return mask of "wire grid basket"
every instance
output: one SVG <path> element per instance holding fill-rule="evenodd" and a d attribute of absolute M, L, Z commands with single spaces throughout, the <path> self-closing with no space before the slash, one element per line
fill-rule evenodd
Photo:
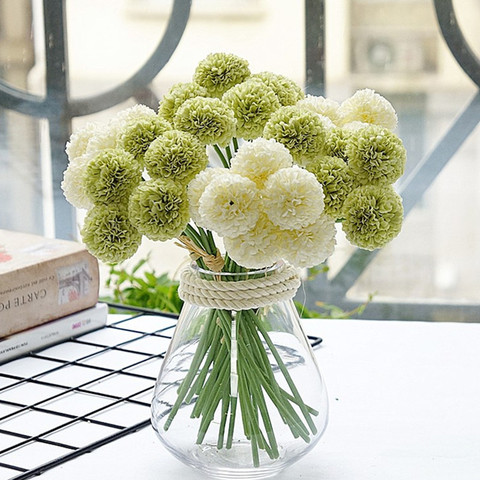
<path fill-rule="evenodd" d="M 76 337 L 0 366 L 0 480 L 23 480 L 31 478 L 49 469 L 145 427 L 150 424 L 150 403 L 156 378 L 176 324 L 177 316 L 143 309 L 113 305 L 132 312 L 98 330 Z M 309 337 L 313 347 L 322 341 L 318 337 Z"/>

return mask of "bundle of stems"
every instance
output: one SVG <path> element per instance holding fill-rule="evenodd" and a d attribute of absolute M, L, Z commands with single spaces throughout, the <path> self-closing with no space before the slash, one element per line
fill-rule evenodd
<path fill-rule="evenodd" d="M 268 333 L 268 327 L 260 313 L 262 309 L 253 309 L 236 311 L 212 308 L 207 310 L 205 320 L 191 364 L 185 377 L 179 386 L 176 400 L 164 425 L 165 431 L 170 428 L 179 409 L 185 404 L 194 403 L 191 417 L 201 419 L 196 442 L 201 445 L 208 430 L 218 423 L 213 421 L 216 415 L 220 422 L 218 428 L 217 449 L 232 448 L 236 417 L 240 414 L 244 434 L 250 443 L 254 467 L 260 465 L 259 451 L 264 450 L 272 460 L 280 457 L 272 418 L 272 410 L 276 410 L 283 423 L 287 425 L 293 437 L 302 439 L 308 443 L 317 430 L 312 417 L 318 415 L 317 411 L 304 403 L 277 348 Z M 184 234 L 210 255 L 218 253 L 210 232 L 189 225 Z M 234 281 L 252 277 L 247 270 L 234 262 L 226 255 L 223 271 L 230 273 L 225 280 Z M 288 389 L 282 388 L 274 373 L 283 378 L 282 384 L 287 384 Z M 211 281 L 222 281 L 217 275 L 207 275 Z M 206 267 L 201 257 L 196 262 L 202 268 Z"/>

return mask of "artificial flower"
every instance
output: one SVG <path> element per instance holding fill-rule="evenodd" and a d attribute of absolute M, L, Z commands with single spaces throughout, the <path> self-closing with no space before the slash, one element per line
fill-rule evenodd
<path fill-rule="evenodd" d="M 132 191 L 138 184 L 141 180 L 141 168 L 138 162 L 134 159 L 133 155 L 121 149 L 106 149 L 94 156 L 89 162 L 86 167 L 84 178 L 85 190 L 88 197 L 94 204 L 112 204 L 125 202 Z"/>
<path fill-rule="evenodd" d="M 297 163 L 301 164 L 315 157 L 323 152 L 325 140 L 325 129 L 317 114 L 300 108 L 295 106 L 286 106 L 281 108 L 275 112 L 267 123 L 264 130 L 263 136 L 268 139 L 273 139 L 285 145 L 290 152 Z"/>
<path fill-rule="evenodd" d="M 185 185 L 198 173 L 207 167 L 208 159 L 205 146 L 194 136 L 186 132 L 175 130 L 167 132 L 152 142 L 145 155 L 145 164 L 147 171 L 151 178 L 161 178 L 170 179 Z"/>
<path fill-rule="evenodd" d="M 323 212 L 314 223 L 305 227 L 298 229 L 285 229 L 277 232 L 277 248 L 281 257 L 290 263 L 300 268 L 309 268 L 321 264 L 333 253 L 336 243 L 335 236 L 336 234 L 335 221 L 325 214 Z"/>
<path fill-rule="evenodd" d="M 370 184 L 380 185 L 385 184 L 392 184 L 403 174 L 406 161 L 406 152 L 402 142 L 397 136 L 388 129 L 374 125 L 352 132 L 349 136 L 345 151 L 348 158 L 348 164 L 356 182 L 363 185 Z"/>
<path fill-rule="evenodd" d="M 244 176 L 255 182 L 258 188 L 263 188 L 265 182 L 270 175 L 282 168 L 290 167 L 293 163 L 293 159 L 287 148 L 283 144 L 279 143 L 272 139 L 268 140 L 261 137 L 250 142 L 246 142 L 241 145 L 236 154 L 231 161 L 231 172 L 239 174 Z"/>
<path fill-rule="evenodd" d="M 109 205 L 97 205 L 87 212 L 84 224 L 81 230 L 82 239 L 90 253 L 106 263 L 119 263 L 133 256 L 138 249 L 141 242 L 142 236 L 134 226 L 130 222 L 125 206 Z"/>
<path fill-rule="evenodd" d="M 280 257 L 280 252 L 278 248 L 277 235 L 279 228 L 272 223 L 265 214 L 261 213 L 254 227 L 244 233 L 237 236 L 231 237 L 227 235 L 223 239 L 224 246 L 230 258 L 243 267 L 259 269 L 274 264 Z"/>
<path fill-rule="evenodd" d="M 334 127 L 333 129 L 329 129 L 326 133 L 325 146 L 325 155 L 336 157 L 340 158 L 346 162 L 348 162 L 348 157 L 346 151 L 347 141 L 350 133 L 347 129 L 339 127 Z"/>
<path fill-rule="evenodd" d="M 305 98 L 299 100 L 296 104 L 299 108 L 305 109 L 326 117 L 330 119 L 334 126 L 340 125 L 341 118 L 338 112 L 340 104 L 333 100 L 326 98 L 322 96 L 306 95 Z"/>
<path fill-rule="evenodd" d="M 190 212 L 190 216 L 195 223 L 200 224 L 201 222 L 201 218 L 198 210 L 200 199 L 206 188 L 216 175 L 221 175 L 225 174 L 225 168 L 206 168 L 206 169 L 197 174 L 189 183 L 187 187 L 187 193 Z"/>
<path fill-rule="evenodd" d="M 223 102 L 216 98 L 210 98 L 196 97 L 185 101 L 174 116 L 174 124 L 176 128 L 194 135 L 204 144 L 217 144 L 223 147 L 227 145 L 235 134 L 236 121 L 233 111 Z"/>
<path fill-rule="evenodd" d="M 94 204 L 87 194 L 85 187 L 85 181 L 84 177 L 87 166 L 91 159 L 91 155 L 85 154 L 78 157 L 75 157 L 74 161 L 69 162 L 67 169 L 64 171 L 63 178 L 61 185 L 64 195 L 68 202 L 77 208 L 82 209 L 90 209 Z"/>
<path fill-rule="evenodd" d="M 233 54 L 221 53 L 214 53 L 208 55 L 205 59 L 200 62 L 195 70 L 193 79 L 199 85 L 205 88 L 209 96 L 220 98 L 228 90 L 235 85 L 242 82 L 250 76 L 250 72 L 248 62 L 244 59 Z"/>
<path fill-rule="evenodd" d="M 194 82 L 189 82 L 187 83 L 178 83 L 171 87 L 169 91 L 164 95 L 159 104 L 158 114 L 164 118 L 169 122 L 172 123 L 175 115 L 179 107 L 187 100 L 198 96 L 205 97 L 207 96 L 207 90 L 203 87 Z"/>
<path fill-rule="evenodd" d="M 198 210 L 200 218 L 198 225 L 214 231 L 219 235 L 234 237 L 246 232 L 254 226 L 258 219 L 259 214 L 258 207 L 260 200 L 259 192 L 254 182 L 245 177 L 225 170 L 225 174 L 215 176 L 206 188 L 200 198 Z"/>
<path fill-rule="evenodd" d="M 236 120 L 236 135 L 246 140 L 251 140 L 261 136 L 264 126 L 274 111 L 276 111 L 280 106 L 278 99 L 273 90 L 266 84 L 258 80 L 248 80 L 236 85 L 230 89 L 223 95 L 222 100 L 233 110 Z"/>
<path fill-rule="evenodd" d="M 164 241 L 172 239 L 178 236 L 183 232 L 189 220 L 189 212 L 187 196 L 184 188 L 171 181 L 166 181 L 158 179 L 144 181 L 135 189 L 130 198 L 128 207 L 129 217 L 133 225 L 144 235 L 151 240 L 156 241 Z"/>
<path fill-rule="evenodd" d="M 355 121 L 378 125 L 386 128 L 392 130 L 396 128 L 398 119 L 395 111 L 390 102 L 373 90 L 367 89 L 358 90 L 354 95 L 342 102 L 338 110 L 338 114 L 340 115 L 342 124 L 346 124 Z"/>
<path fill-rule="evenodd" d="M 324 207 L 323 194 L 322 187 L 313 174 L 297 166 L 281 169 L 269 176 L 262 191 L 263 200 L 262 205 L 264 210 L 268 217 L 274 224 L 283 229 L 300 229 L 315 222 L 323 211 Z"/>
<path fill-rule="evenodd" d="M 281 106 L 286 106 L 295 105 L 300 99 L 304 98 L 304 94 L 301 88 L 292 80 L 285 76 L 269 72 L 260 72 L 252 75 L 252 78 L 258 78 L 272 89 L 277 96 Z"/>
<path fill-rule="evenodd" d="M 69 140 L 66 145 L 66 152 L 70 163 L 71 162 L 80 157 L 84 155 L 87 151 L 88 142 L 89 142 L 91 138 L 97 131 L 99 127 L 96 123 L 88 122 L 84 127 L 72 134 Z"/>
<path fill-rule="evenodd" d="M 156 116 L 129 121 L 124 129 L 119 133 L 119 137 L 117 145 L 132 154 L 136 159 L 138 161 L 142 162 L 146 151 L 154 140 L 161 135 L 172 128 L 170 123 L 160 117 L 155 115 Z"/>
<path fill-rule="evenodd" d="M 323 187 L 324 199 L 324 212 L 335 220 L 341 218 L 341 211 L 345 200 L 353 187 L 353 177 L 348 166 L 341 158 L 329 156 L 322 156 L 317 158 L 315 162 L 312 161 L 308 169 L 312 172 Z"/>
<path fill-rule="evenodd" d="M 372 250 L 383 247 L 399 234 L 401 229 L 403 214 L 402 198 L 395 192 L 392 186 L 376 186 L 368 185 L 357 188 L 350 193 L 345 201 L 342 212 L 343 219 L 342 228 L 348 241 L 355 245 L 368 250 Z"/>

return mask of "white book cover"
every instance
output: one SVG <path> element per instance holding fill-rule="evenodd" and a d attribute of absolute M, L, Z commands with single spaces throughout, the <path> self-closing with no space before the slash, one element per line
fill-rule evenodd
<path fill-rule="evenodd" d="M 106 325 L 108 314 L 108 306 L 103 303 L 97 303 L 95 306 L 61 318 L 15 334 L 0 340 L 0 364 L 34 351 L 42 349 L 68 339 L 100 328 Z"/>

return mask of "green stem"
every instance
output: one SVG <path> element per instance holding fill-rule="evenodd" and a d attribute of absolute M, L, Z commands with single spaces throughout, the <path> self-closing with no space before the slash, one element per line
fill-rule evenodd
<path fill-rule="evenodd" d="M 233 141 L 234 150 L 235 154 L 237 152 L 239 148 L 238 141 L 236 137 L 233 137 L 232 141 Z"/>
<path fill-rule="evenodd" d="M 213 146 L 218 156 L 222 163 L 225 168 L 230 168 L 230 166 L 229 162 L 223 153 L 220 148 L 217 144 L 214 144 Z"/>
<path fill-rule="evenodd" d="M 198 344 L 188 372 L 181 384 L 177 393 L 177 399 L 164 425 L 164 430 L 168 430 L 168 429 L 177 413 L 197 373 L 199 367 L 211 343 L 210 339 L 212 334 L 211 330 L 211 326 L 214 321 L 214 310 L 209 312 L 205 327 Z"/>
<path fill-rule="evenodd" d="M 301 397 L 296 386 L 291 377 L 281 357 L 280 356 L 276 347 L 271 340 L 267 332 L 256 315 L 252 315 L 256 325 L 265 340 L 281 371 L 294 397 L 298 403 L 297 403 L 313 434 L 317 434 L 317 429 L 306 406 Z"/>

